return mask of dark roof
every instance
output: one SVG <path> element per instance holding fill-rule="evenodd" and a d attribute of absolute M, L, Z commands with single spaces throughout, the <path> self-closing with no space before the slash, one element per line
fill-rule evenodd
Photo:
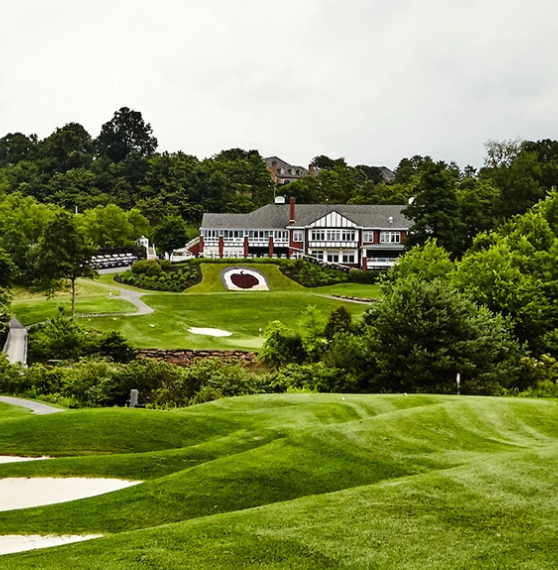
<path fill-rule="evenodd" d="M 358 226 L 370 228 L 392 228 L 409 229 L 413 223 L 401 213 L 407 205 L 346 205 L 324 204 L 296 204 L 294 227 L 309 226 L 316 221 L 332 212 L 336 212 L 350 220 Z M 289 224 L 289 204 L 271 204 L 247 214 L 204 214 L 201 229 L 285 229 Z M 389 223 L 389 217 L 393 217 L 393 224 Z"/>

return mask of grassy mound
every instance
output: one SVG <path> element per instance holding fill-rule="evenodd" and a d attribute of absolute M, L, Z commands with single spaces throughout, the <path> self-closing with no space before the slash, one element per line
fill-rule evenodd
<path fill-rule="evenodd" d="M 555 472 L 558 467 L 558 401 L 548 401 L 433 396 L 319 395 L 249 396 L 218 401 L 175 412 L 131 410 L 78 411 L 44 418 L 25 414 L 0 419 L 0 452 L 90 455 L 0 466 L 0 476 L 71 475 L 122 476 L 147 482 L 116 493 L 60 505 L 0 513 L 0 533 L 126 533 L 121 536 L 40 552 L 3 557 L 3 568 L 66 568 L 70 560 L 74 568 L 326 568 L 553 568 L 558 560 L 554 544 L 558 506 Z"/>

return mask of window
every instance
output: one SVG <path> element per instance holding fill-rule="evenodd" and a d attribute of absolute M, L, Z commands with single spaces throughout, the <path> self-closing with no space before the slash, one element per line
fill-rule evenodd
<path fill-rule="evenodd" d="M 303 240 L 303 231 L 298 230 L 294 230 L 296 231 L 293 231 L 293 241 L 296 242 L 302 242 Z"/>
<path fill-rule="evenodd" d="M 324 256 L 324 252 L 321 250 L 312 250 L 311 253 L 312 256 L 320 260 L 323 260 Z"/>
<path fill-rule="evenodd" d="M 354 252 L 343 252 L 342 259 L 343 263 L 349 263 L 351 264 L 355 263 L 355 257 Z"/>
<path fill-rule="evenodd" d="M 325 230 L 313 230 L 312 233 L 312 240 L 315 241 L 325 241 Z"/>
<path fill-rule="evenodd" d="M 351 230 L 343 230 L 342 233 L 341 240 L 344 241 L 355 241 L 355 231 Z"/>
<path fill-rule="evenodd" d="M 329 253 L 328 251 L 327 257 L 327 261 L 331 263 L 338 263 L 339 261 L 339 255 L 336 253 Z"/>
<path fill-rule="evenodd" d="M 340 241 L 341 237 L 341 231 L 339 230 L 327 230 L 326 235 L 326 241 Z"/>
<path fill-rule="evenodd" d="M 373 243 L 374 241 L 374 232 L 372 231 L 365 231 L 363 234 L 363 240 L 364 242 Z"/>
<path fill-rule="evenodd" d="M 401 236 L 400 232 L 391 232 L 387 231 L 385 232 L 381 232 L 380 235 L 380 243 L 400 243 Z"/>

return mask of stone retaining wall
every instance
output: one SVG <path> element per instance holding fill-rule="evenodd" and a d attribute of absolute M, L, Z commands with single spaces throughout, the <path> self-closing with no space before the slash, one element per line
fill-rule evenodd
<path fill-rule="evenodd" d="M 185 367 L 196 362 L 211 358 L 216 358 L 227 363 L 251 363 L 255 361 L 257 354 L 253 352 L 239 351 L 211 351 L 199 350 L 177 349 L 173 350 L 153 349 L 137 349 L 136 352 L 138 356 L 166 362 Z"/>

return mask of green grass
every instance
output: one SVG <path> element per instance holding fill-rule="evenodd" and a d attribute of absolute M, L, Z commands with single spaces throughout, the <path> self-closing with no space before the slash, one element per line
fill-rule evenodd
<path fill-rule="evenodd" d="M 5 416 L 0 406 L 0 453 L 76 455 L 43 462 L 0 465 L 0 477 L 52 475 L 119 476 L 147 482 L 112 494 L 59 505 L 0 513 L 0 533 L 104 533 L 108 537 L 88 543 L 2 557 L 2 570 L 37 568 L 46 570 L 103 568 L 108 570 L 141 569 L 327 569 L 548 569 L 557 567 L 558 498 L 556 473 L 558 469 L 558 401 L 467 397 L 297 394 L 247 397 L 223 400 L 172 412 L 137 410 L 86 410 L 41 417 L 28 414 Z"/>
<path fill-rule="evenodd" d="M 63 298 L 56 299 L 47 299 L 23 301 L 16 301 L 12 304 L 13 312 L 20 322 L 25 326 L 46 321 L 59 313 L 59 308 L 63 308 L 67 315 L 71 315 L 71 300 Z M 111 298 L 104 296 L 94 295 L 96 296 L 85 296 L 76 298 L 76 313 L 81 314 L 108 313 L 132 313 L 137 310 L 132 304 L 117 297 Z"/>
<path fill-rule="evenodd" d="M 229 292 L 210 294 L 148 294 L 141 299 L 156 311 L 146 316 L 128 317 L 119 316 L 96 318 L 85 324 L 89 327 L 103 331 L 116 330 L 122 333 L 134 346 L 158 348 L 184 348 L 226 350 L 237 349 L 254 350 L 261 346 L 264 339 L 260 336 L 259 329 L 264 329 L 272 320 L 280 320 L 288 326 L 296 328 L 303 312 L 310 304 L 316 306 L 325 320 L 331 311 L 342 302 L 315 295 L 309 295 L 291 292 Z M 232 333 L 231 337 L 212 337 L 188 333 L 189 327 L 206 327 L 222 329 Z M 348 310 L 357 318 L 362 314 L 365 305 L 345 303 Z"/>
<path fill-rule="evenodd" d="M 271 292 L 227 291 L 221 281 L 220 274 L 228 265 L 205 263 L 201 266 L 203 277 L 202 282 L 180 294 L 146 292 L 141 299 L 154 309 L 154 314 L 136 317 L 113 316 L 94 319 L 86 323 L 88 327 L 103 331 L 116 330 L 125 335 L 134 346 L 149 348 L 183 348 L 217 350 L 258 350 L 264 342 L 260 333 L 272 320 L 280 320 L 289 327 L 297 328 L 303 312 L 310 305 L 316 306 L 325 320 L 331 311 L 343 302 L 324 298 L 323 295 L 338 294 L 333 288 L 306 289 L 282 274 L 276 264 L 258 264 L 253 267 L 265 274 Z M 192 327 L 205 327 L 222 329 L 232 333 L 231 337 L 212 337 L 192 334 L 187 331 Z M 363 305 L 344 303 L 354 318 L 359 318 L 365 309 Z M 99 278 L 106 284 L 113 283 L 113 275 L 103 275 Z M 359 291 L 371 286 L 356 285 Z"/>
<path fill-rule="evenodd" d="M 339 284 L 314 288 L 311 291 L 322 294 L 331 295 L 343 295 L 363 298 L 368 299 L 374 299 L 380 297 L 381 293 L 380 286 L 376 284 L 340 283 L 342 284 Z"/>
<path fill-rule="evenodd" d="M 200 265 L 202 273 L 202 282 L 184 291 L 192 294 L 213 293 L 228 292 L 223 284 L 220 276 L 222 271 L 232 266 L 237 267 L 242 267 L 241 263 L 227 265 L 223 264 L 216 264 L 204 263 Z M 304 291 L 303 287 L 281 273 L 279 266 L 272 264 L 265 264 L 247 264 L 246 267 L 261 272 L 266 278 L 271 291 Z M 246 292 L 235 292 L 243 295 Z"/>

